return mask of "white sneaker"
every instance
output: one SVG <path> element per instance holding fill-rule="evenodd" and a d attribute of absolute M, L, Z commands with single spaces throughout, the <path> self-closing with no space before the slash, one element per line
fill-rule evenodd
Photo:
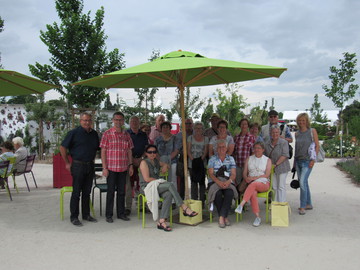
<path fill-rule="evenodd" d="M 244 207 L 239 204 L 237 208 L 235 210 L 236 213 L 241 214 L 243 209 L 243 208 Z"/>
<path fill-rule="evenodd" d="M 260 226 L 261 222 L 261 218 L 260 217 L 256 217 L 256 218 L 253 223 L 253 226 L 257 227 Z"/>
<path fill-rule="evenodd" d="M 212 212 L 214 208 L 213 203 L 211 203 L 209 208 L 209 212 L 210 210 Z"/>

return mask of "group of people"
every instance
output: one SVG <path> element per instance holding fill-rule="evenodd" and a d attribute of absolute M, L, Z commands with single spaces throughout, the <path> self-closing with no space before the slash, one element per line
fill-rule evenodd
<path fill-rule="evenodd" d="M 205 207 L 206 190 L 208 191 L 207 198 L 211 211 L 216 207 L 219 218 L 219 227 L 224 228 L 230 225 L 228 216 L 232 201 L 240 196 L 241 200 L 236 212 L 241 213 L 246 202 L 250 201 L 252 209 L 256 216 L 253 226 L 259 226 L 261 222 L 256 194 L 269 189 L 271 168 L 274 167 L 273 186 L 276 201 L 286 202 L 286 177 L 291 168 L 289 160 L 289 145 L 293 140 L 289 127 L 278 122 L 278 113 L 272 109 L 268 114 L 269 123 L 261 127 L 256 123 L 251 124 L 247 118 L 239 121 L 240 133 L 232 137 L 228 130 L 228 123 L 215 113 L 210 117 L 211 127 L 206 130 L 201 122 L 193 123 L 192 119 L 185 119 L 185 130 L 175 135 L 171 133 L 171 123 L 165 120 L 164 115 L 158 115 L 154 126 L 143 125 L 143 131 L 140 125 L 140 120 L 136 115 L 130 118 L 130 128 L 126 130 L 124 126 L 124 115 L 120 112 L 113 113 L 113 127 L 103 133 L 101 140 L 96 131 L 91 128 L 92 115 L 85 113 L 81 114 L 79 127 L 69 132 L 63 142 L 60 150 L 67 167 L 73 175 L 73 191 L 70 204 L 72 225 L 83 226 L 79 219 L 79 202 L 81 194 L 83 219 L 92 222 L 98 221 L 90 215 L 89 201 L 94 172 L 94 161 L 97 150 L 101 149 L 102 173 L 107 180 L 108 189 L 106 200 L 106 222 L 113 223 L 114 196 L 116 192 L 116 210 L 117 218 L 128 222 L 131 211 L 133 193 L 146 191 L 152 198 L 153 192 L 164 199 L 156 228 L 166 231 L 171 231 L 168 221 L 170 207 L 175 204 L 183 209 L 183 215 L 193 217 L 198 214 L 184 204 L 184 178 L 183 147 L 187 147 L 188 168 L 191 181 L 191 198 L 196 200 L 200 199 Z M 299 130 L 296 135 L 294 167 L 298 173 L 301 188 L 299 213 L 302 215 L 312 208 L 308 178 L 314 163 L 307 151 L 311 143 L 315 142 L 317 153 L 319 149 L 318 137 L 315 129 L 310 129 L 310 121 L 307 114 L 300 114 L 297 119 Z M 185 132 L 187 145 L 182 145 L 182 132 Z M 68 157 L 68 151 L 72 158 L 72 162 Z M 206 178 L 209 184 L 206 189 Z"/>
<path fill-rule="evenodd" d="M 14 174 L 15 173 L 20 173 L 24 171 L 26 166 L 26 162 L 28 154 L 28 151 L 24 145 L 24 140 L 20 137 L 15 137 L 10 141 L 6 141 L 2 143 L 1 142 L 0 149 L 1 147 L 0 161 L 7 161 L 11 158 L 15 157 L 15 163 L 13 164 L 9 164 L 7 171 L 8 172 L 12 170 Z M 0 188 L 4 188 L 4 179 L 0 179 Z M 0 170 L 0 176 L 4 176 L 5 171 L 4 170 Z"/>

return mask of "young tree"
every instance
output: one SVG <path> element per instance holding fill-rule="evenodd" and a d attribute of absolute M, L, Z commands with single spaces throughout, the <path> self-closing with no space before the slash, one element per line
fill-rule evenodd
<path fill-rule="evenodd" d="M 56 0 L 56 9 L 61 22 L 60 25 L 55 22 L 51 25 L 47 25 L 47 31 L 41 31 L 40 38 L 47 47 L 52 56 L 50 59 L 51 65 L 37 63 L 34 65 L 29 65 L 30 70 L 33 75 L 43 80 L 60 86 L 57 90 L 66 98 L 70 106 L 77 106 L 78 108 L 97 107 L 106 97 L 105 89 L 96 88 L 87 86 L 77 86 L 71 85 L 71 83 L 96 76 L 105 73 L 121 69 L 125 66 L 123 59 L 124 54 L 120 54 L 117 48 L 109 53 L 106 52 L 106 47 L 105 42 L 107 38 L 103 29 L 104 11 L 103 7 L 96 11 L 95 18 L 91 20 L 90 13 L 83 14 L 83 0 Z"/>
<path fill-rule="evenodd" d="M 327 121 L 327 117 L 322 115 L 323 109 L 321 109 L 321 105 L 319 101 L 318 100 L 318 94 L 315 94 L 314 98 L 314 102 L 312 105 L 310 109 L 311 116 L 311 120 L 314 121 L 322 123 L 326 123 Z"/>
<path fill-rule="evenodd" d="M 344 58 L 339 60 L 340 64 L 340 68 L 336 68 L 335 66 L 331 66 L 330 69 L 331 75 L 328 76 L 331 81 L 331 87 L 326 86 L 328 85 L 323 85 L 323 88 L 326 93 L 326 96 L 332 99 L 334 105 L 340 109 L 339 117 L 341 130 L 341 134 L 342 136 L 343 129 L 342 112 L 344 108 L 345 102 L 354 97 L 359 87 L 357 84 L 352 84 L 355 80 L 354 76 L 357 72 L 356 67 L 357 61 L 355 53 L 351 54 L 347 52 L 343 54 Z M 340 156 L 342 156 L 342 139 L 340 139 Z"/>
<path fill-rule="evenodd" d="M 199 118 L 200 116 L 199 111 L 203 106 L 205 102 L 205 100 L 204 99 L 200 99 L 200 89 L 198 89 L 193 95 L 191 92 L 189 87 L 186 87 L 185 91 L 184 92 L 184 101 L 185 119 L 190 117 L 191 118 Z M 177 94 L 176 101 L 171 103 L 170 105 L 170 109 L 173 114 L 176 113 L 180 116 L 181 116 L 180 103 L 180 93 L 178 92 Z"/>
<path fill-rule="evenodd" d="M 225 92 L 223 92 L 219 89 L 216 90 L 216 96 L 215 98 L 219 103 L 216 108 L 218 114 L 229 123 L 229 130 L 231 134 L 234 134 L 238 127 L 238 123 L 240 119 L 244 117 L 244 113 L 240 110 L 242 110 L 249 106 L 243 96 L 239 94 L 239 90 L 241 86 L 237 84 L 230 84 L 226 86 Z"/>
<path fill-rule="evenodd" d="M 205 129 L 210 127 L 209 118 L 210 120 L 211 116 L 214 112 L 213 102 L 211 98 L 208 98 L 207 103 L 207 105 L 206 105 L 203 113 L 201 117 L 201 121 L 203 124 Z"/>
<path fill-rule="evenodd" d="M 54 121 L 58 119 L 58 115 L 55 112 L 55 107 L 50 105 L 46 102 L 44 102 L 44 95 L 37 95 L 37 102 L 35 103 L 29 103 L 25 104 L 25 108 L 28 113 L 27 118 L 28 121 L 35 121 L 38 125 L 38 151 L 39 159 L 43 159 L 44 149 L 44 136 L 43 132 L 44 128 L 44 124 L 46 121 L 50 121 L 50 122 Z"/>

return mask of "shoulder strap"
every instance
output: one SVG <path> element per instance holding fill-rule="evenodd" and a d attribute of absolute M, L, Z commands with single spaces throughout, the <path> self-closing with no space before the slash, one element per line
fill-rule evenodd
<path fill-rule="evenodd" d="M 310 130 L 312 142 L 314 142 L 313 133 L 313 129 L 311 127 Z"/>

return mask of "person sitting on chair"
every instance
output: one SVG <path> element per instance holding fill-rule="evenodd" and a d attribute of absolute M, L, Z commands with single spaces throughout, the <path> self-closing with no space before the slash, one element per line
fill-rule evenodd
<path fill-rule="evenodd" d="M 6 161 L 10 159 L 8 158 L 14 157 L 14 153 L 13 155 L 14 148 L 12 143 L 8 141 L 6 141 L 2 143 L 0 147 L 1 147 L 2 154 L 0 156 L 0 161 Z M 0 179 L 0 184 L 1 188 L 4 188 L 4 184 L 3 179 Z M 0 176 L 2 177 L 5 172 L 5 169 L 1 169 L 0 172 Z M 8 169 L 9 172 L 12 168 L 13 164 L 9 164 Z"/>
<path fill-rule="evenodd" d="M 160 217 L 157 226 L 158 229 L 163 230 L 167 232 L 172 230 L 165 221 L 169 217 L 170 207 L 172 207 L 172 200 L 174 199 L 177 206 L 182 208 L 184 216 L 195 217 L 193 216 L 199 215 L 186 206 L 178 193 L 175 188 L 173 182 L 162 182 L 158 185 L 157 189 L 159 196 L 164 199 L 162 204 L 162 208 L 160 213 Z M 157 154 L 157 147 L 154 145 L 148 145 L 145 149 L 146 158 L 141 161 L 140 166 L 140 172 L 139 176 L 140 180 L 140 186 L 143 191 L 150 182 L 160 179 L 160 172 L 165 173 L 168 169 L 168 164 L 161 162 L 156 158 Z"/>
<path fill-rule="evenodd" d="M 16 137 L 12 140 L 15 150 L 15 154 L 16 160 L 15 165 L 14 172 L 21 172 L 25 171 L 26 166 L 26 162 L 28 154 L 28 150 L 24 147 L 24 143 L 22 138 L 20 137 Z"/>
<path fill-rule="evenodd" d="M 217 141 L 217 149 L 216 154 L 211 157 L 208 163 L 209 184 L 208 185 L 209 190 L 208 193 L 208 200 L 211 206 L 214 203 L 217 209 L 219 217 L 219 228 L 225 228 L 225 226 L 230 226 L 230 222 L 227 217 L 231 206 L 232 200 L 235 196 L 235 200 L 237 200 L 238 194 L 234 185 L 236 176 L 236 166 L 235 161 L 233 157 L 228 155 L 227 152 L 228 146 L 226 140 L 221 140 L 221 139 Z M 210 206 L 210 212 L 213 208 Z"/>
<path fill-rule="evenodd" d="M 260 212 L 257 197 L 257 192 L 264 192 L 268 190 L 270 186 L 270 182 L 269 179 L 271 171 L 271 160 L 263 154 L 265 150 L 264 143 L 262 142 L 255 142 L 253 149 L 254 154 L 246 159 L 243 174 L 243 179 L 249 184 L 245 191 L 243 199 L 235 211 L 240 214 L 242 213 L 243 207 L 247 201 L 251 200 L 251 206 L 253 211 L 256 216 L 253 226 L 258 227 L 261 223 Z"/>

